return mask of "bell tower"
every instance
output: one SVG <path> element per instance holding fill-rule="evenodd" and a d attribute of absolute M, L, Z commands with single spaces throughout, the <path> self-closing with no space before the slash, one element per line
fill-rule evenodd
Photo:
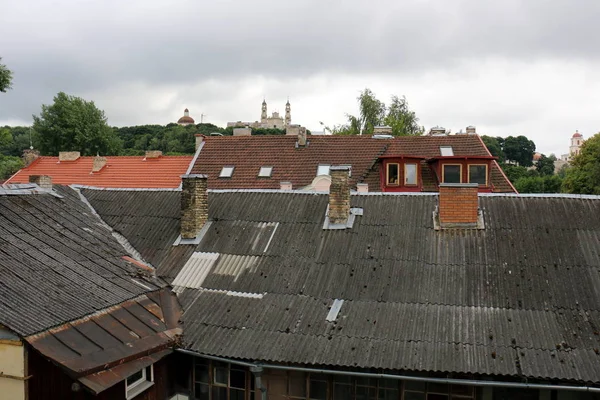
<path fill-rule="evenodd" d="M 291 108 L 289 100 L 289 97 L 285 106 L 285 125 L 287 126 L 291 125 Z"/>
<path fill-rule="evenodd" d="M 267 119 L 267 104 L 265 99 L 263 99 L 262 106 L 261 118 L 261 122 L 265 122 L 263 121 Z"/>

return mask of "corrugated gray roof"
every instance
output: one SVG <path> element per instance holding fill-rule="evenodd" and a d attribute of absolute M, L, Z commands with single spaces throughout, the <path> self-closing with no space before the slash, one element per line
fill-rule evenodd
<path fill-rule="evenodd" d="M 244 191 L 209 193 L 209 217 L 213 222 L 199 246 L 163 247 L 177 236 L 167 228 L 159 241 L 165 253 L 158 272 L 174 279 L 193 252 L 218 253 L 218 258 L 202 282 L 202 289 L 185 289 L 179 298 L 184 306 L 185 346 L 201 353 L 245 359 L 352 367 L 457 372 L 600 382 L 600 334 L 600 198 L 479 196 L 485 222 L 485 230 L 434 231 L 432 214 L 438 196 L 384 195 L 352 196 L 351 204 L 364 210 L 350 230 L 334 231 L 322 229 L 327 203 L 327 195 Z M 152 195 L 121 191 L 119 197 L 106 191 L 87 191 L 86 195 L 94 206 L 107 200 L 135 207 L 132 212 L 122 207 L 115 219 L 128 220 L 139 230 L 158 230 L 158 219 L 147 216 L 142 210 L 151 208 Z M 161 211 L 171 210 L 172 219 L 166 218 L 164 224 L 177 230 L 179 199 L 172 191 L 162 199 Z M 223 273 L 219 266 L 227 260 L 240 260 L 254 256 L 251 268 L 236 268 L 234 273 Z M 325 321 L 335 298 L 345 300 L 335 322 Z M 263 295 L 260 299 L 227 295 L 228 291 Z M 272 240 L 264 252 L 263 241 L 272 235 Z M 274 233 L 268 227 L 278 226 Z"/>
<path fill-rule="evenodd" d="M 58 188 L 60 197 L 49 194 L 27 194 L 0 195 L 0 324 L 22 336 L 27 336 L 84 316 L 163 286 L 160 281 L 140 274 L 140 269 L 123 260 L 122 256 L 127 254 L 110 233 L 81 201 L 73 190 L 66 188 Z"/>

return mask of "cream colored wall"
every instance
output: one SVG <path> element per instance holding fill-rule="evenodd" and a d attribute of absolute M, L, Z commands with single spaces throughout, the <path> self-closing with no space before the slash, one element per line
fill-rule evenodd
<path fill-rule="evenodd" d="M 20 341 L 10 340 L 0 340 L 0 372 L 4 375 L 10 375 L 23 378 L 25 375 L 24 347 Z M 0 397 L 8 399 L 25 400 L 25 380 L 11 378 L 6 376 L 0 376 Z"/>

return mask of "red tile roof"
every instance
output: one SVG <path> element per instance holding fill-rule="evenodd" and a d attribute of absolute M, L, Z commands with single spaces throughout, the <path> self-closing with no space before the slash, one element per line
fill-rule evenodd
<path fill-rule="evenodd" d="M 319 164 L 340 165 L 352 165 L 352 173 L 350 181 L 352 186 L 359 182 L 366 182 L 370 184 L 370 190 L 379 192 L 378 158 L 384 156 L 410 155 L 431 158 L 441 156 L 439 147 L 445 145 L 452 146 L 456 156 L 491 156 L 478 135 L 428 136 L 402 137 L 387 139 L 374 138 L 370 136 L 309 136 L 307 147 L 296 147 L 297 137 L 294 135 L 276 136 L 255 136 L 213 136 L 205 137 L 203 146 L 191 173 L 207 174 L 209 178 L 209 188 L 220 189 L 232 189 L 255 188 L 276 189 L 280 188 L 280 182 L 290 181 L 295 189 L 310 185 L 315 177 Z M 492 164 L 491 180 L 497 191 L 515 191 L 494 161 Z M 235 166 L 232 178 L 218 178 L 223 166 Z M 273 166 L 272 176 L 268 178 L 259 178 L 258 173 L 261 166 Z"/>
<path fill-rule="evenodd" d="M 92 166 L 94 157 L 81 157 L 74 161 L 65 161 L 59 162 L 59 158 L 42 156 L 27 167 L 23 168 L 10 178 L 6 183 L 29 183 L 29 175 L 47 175 L 52 177 L 53 184 L 75 184 L 111 188 L 177 188 L 181 181 L 180 176 L 186 172 L 194 156 L 163 156 L 148 159 L 144 156 L 108 156 L 106 165 L 98 172 L 92 173 Z"/>

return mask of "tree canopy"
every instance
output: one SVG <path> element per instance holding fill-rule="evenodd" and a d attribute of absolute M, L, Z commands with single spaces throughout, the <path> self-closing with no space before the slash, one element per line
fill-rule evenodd
<path fill-rule="evenodd" d="M 39 148 L 44 155 L 56 155 L 61 151 L 78 151 L 83 155 L 94 155 L 98 153 L 104 155 L 117 155 L 121 146 L 120 142 L 112 128 L 108 126 L 104 112 L 96 107 L 93 101 L 87 101 L 81 98 L 68 95 L 60 91 L 55 97 L 52 105 L 42 105 L 42 113 L 38 116 L 33 116 L 34 121 L 33 126 Z"/>
<path fill-rule="evenodd" d="M 375 126 L 387 125 L 391 127 L 393 136 L 418 135 L 423 134 L 423 129 L 418 124 L 419 120 L 414 112 L 409 109 L 408 104 L 405 97 L 392 96 L 391 101 L 389 106 L 376 98 L 374 93 L 366 87 L 357 98 L 359 109 L 358 115 L 345 114 L 348 120 L 347 124 L 337 125 L 332 128 L 324 126 L 324 129 L 334 134 L 350 135 L 367 134 L 372 134 Z"/>
<path fill-rule="evenodd" d="M 7 90 L 12 88 L 11 83 L 12 85 L 12 71 L 9 70 L 4 64 L 0 63 L 0 92 L 6 92 Z M 0 58 L 0 62 L 2 60 L 1 56 Z"/>
<path fill-rule="evenodd" d="M 590 194 L 600 194 L 600 132 L 585 141 L 582 146 L 579 154 L 575 156 L 571 163 L 572 166 L 566 170 L 566 175 L 563 183 L 562 190 L 567 193 Z"/>

